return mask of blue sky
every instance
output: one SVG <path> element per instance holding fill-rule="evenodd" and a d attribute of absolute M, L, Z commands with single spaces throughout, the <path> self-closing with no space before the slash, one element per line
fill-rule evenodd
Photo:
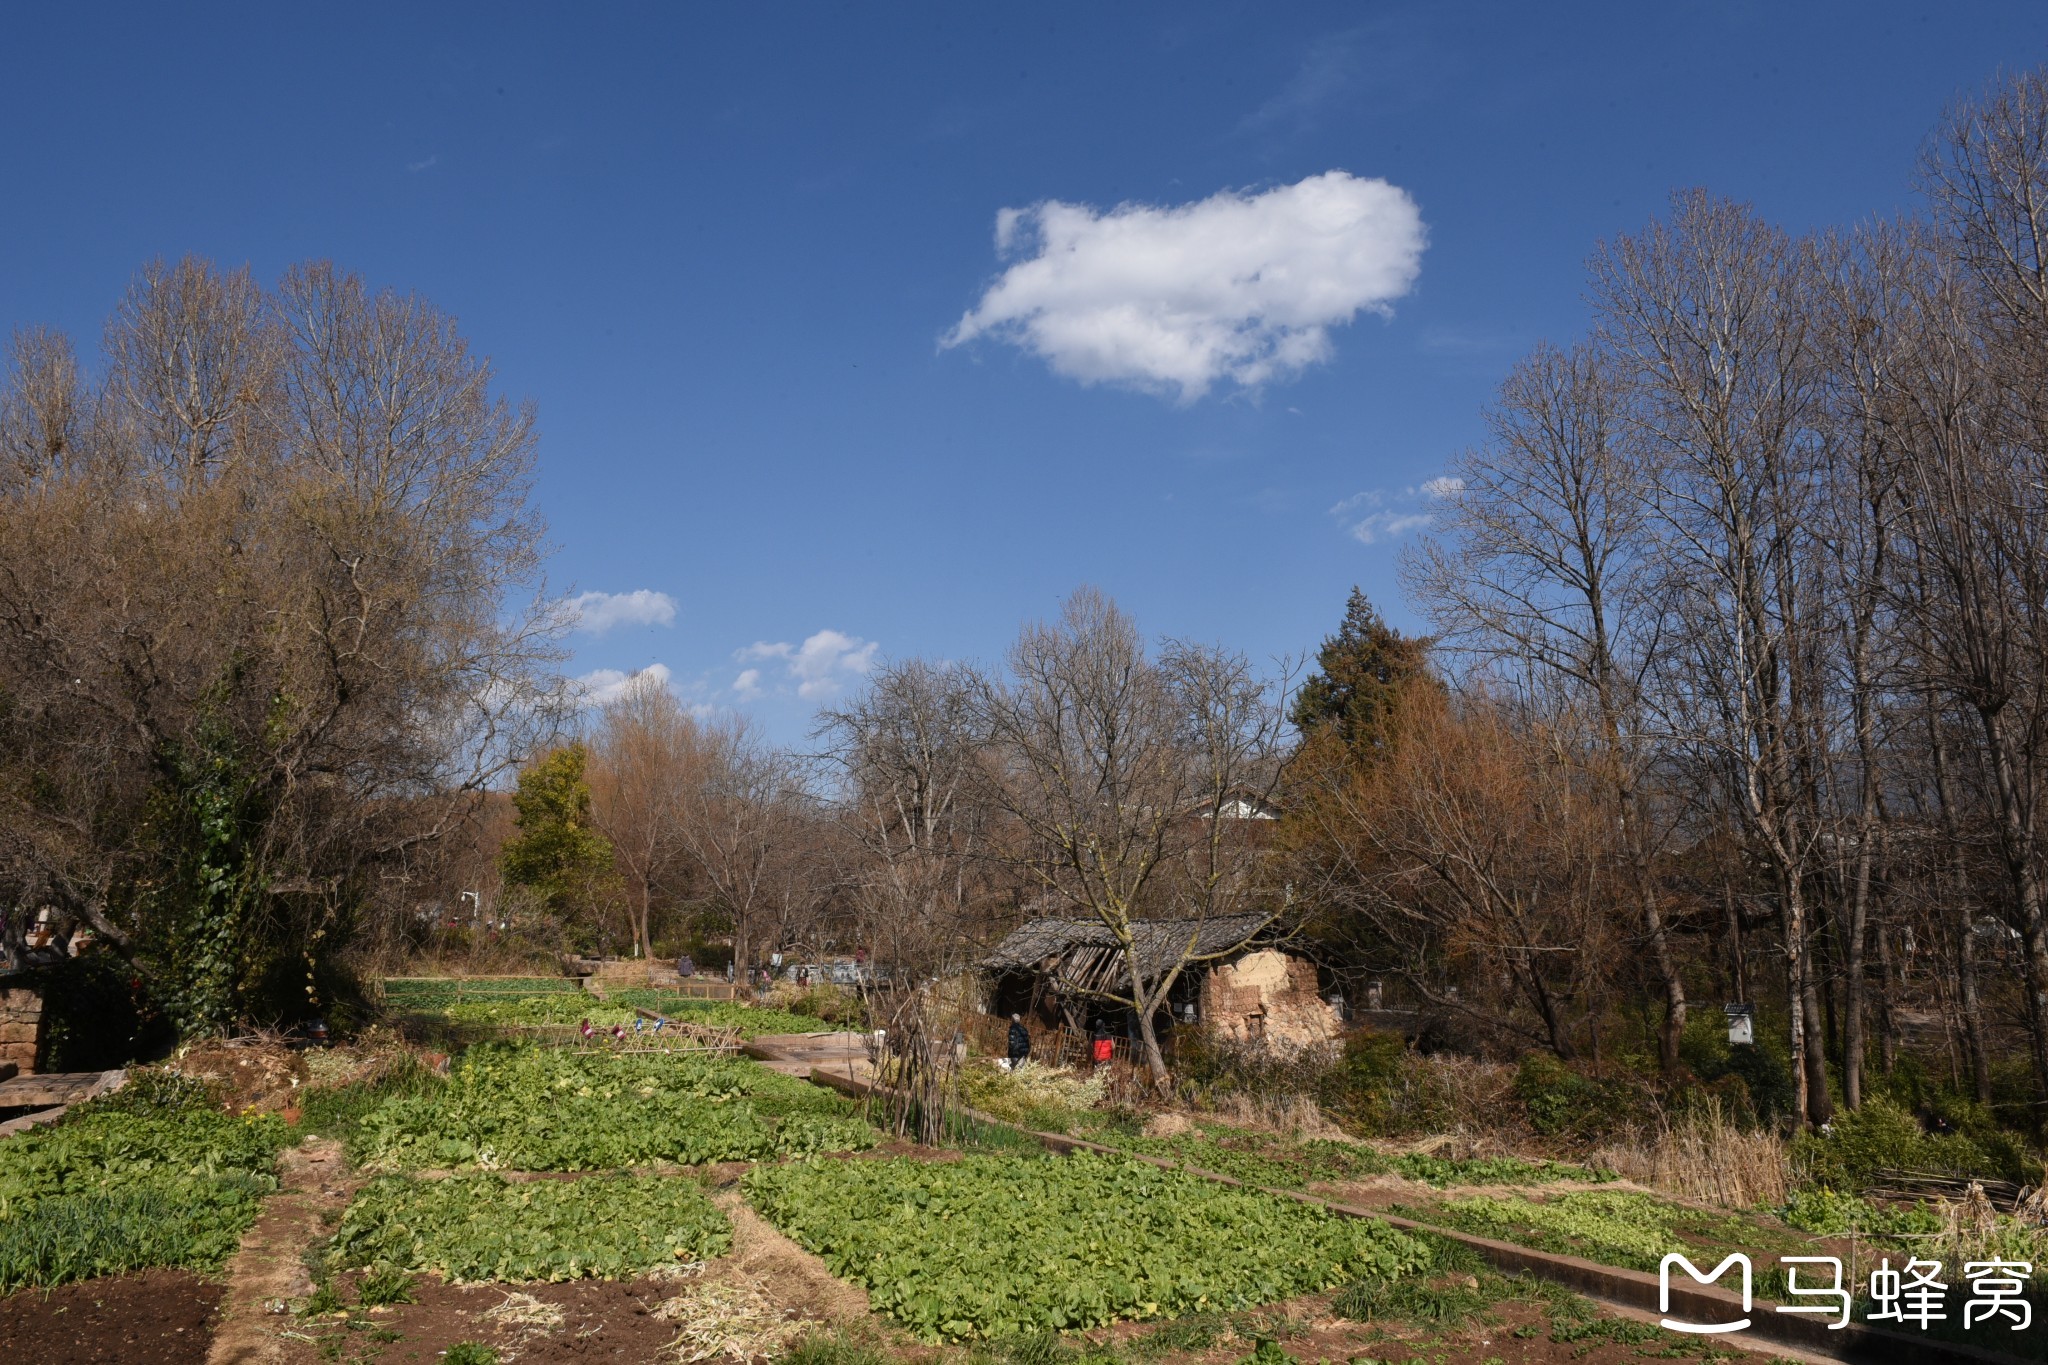
<path fill-rule="evenodd" d="M 2004 68 L 2048 59 L 2048 5 L 1458 3 L 1344 5 L 343 5 L 15 7 L 0 46 L 0 325 L 56 324 L 90 344 L 126 282 L 145 259 L 194 252 L 268 277 L 317 256 L 434 300 L 495 360 L 505 392 L 537 402 L 556 590 L 614 595 L 574 639 L 576 673 L 662 666 L 686 699 L 750 711 L 777 737 L 800 739 L 813 707 L 882 655 L 994 658 L 1017 629 L 1085 581 L 1108 589 L 1152 632 L 1226 641 L 1262 659 L 1313 649 L 1356 582 L 1406 626 L 1395 561 L 1428 503 L 1420 488 L 1479 433 L 1479 412 L 1504 370 L 1534 342 L 1579 331 L 1583 259 L 1602 237 L 1642 226 L 1678 187 L 1703 184 L 1799 229 L 1908 209 L 1913 158 L 1944 105 Z M 1182 298 L 1254 353 L 1164 368 L 1100 330 L 1122 304 Z M 1366 216 L 1342 260 L 1296 231 L 1289 190 L 1315 177 Z M 1272 267 L 1225 299 L 1199 278 L 1130 284 L 1119 271 L 1243 272 L 1245 245 L 1277 221 Z M 1049 279 L 1003 274 L 1048 242 L 1095 266 Z M 1239 217 L 1107 211 L 1193 205 L 1228 191 Z M 996 215 L 1052 202 L 1076 208 L 1026 217 L 1002 257 Z M 1427 247 L 1400 235 L 1399 203 L 1418 213 Z M 988 334 L 942 345 L 978 306 Z"/>

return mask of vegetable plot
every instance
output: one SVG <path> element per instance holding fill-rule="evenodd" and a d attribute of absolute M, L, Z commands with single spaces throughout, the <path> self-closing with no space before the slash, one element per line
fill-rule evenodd
<path fill-rule="evenodd" d="M 274 1117 L 232 1117 L 213 1109 L 195 1089 L 190 1095 L 170 1091 L 161 1104 L 144 1099 L 82 1106 L 58 1124 L 0 1141 L 0 1292 L 155 1266 L 212 1270 L 224 1263 L 257 1213 L 259 1198 L 276 1189 L 275 1156 L 287 1138 L 284 1124 Z"/>
<path fill-rule="evenodd" d="M 568 983 L 566 989 L 493 989 L 439 982 L 416 987 L 387 981 L 386 1000 L 395 1009 L 438 1014 L 458 1024 L 506 1027 L 575 1025 L 587 1019 L 595 1028 L 634 1027 L 636 1007 L 651 1010 L 677 1021 L 734 1029 L 749 1038 L 767 1034 L 815 1032 L 829 1027 L 816 1018 L 730 1001 L 702 1000 L 650 989 L 616 991 L 601 999 Z"/>
<path fill-rule="evenodd" d="M 1137 1162 L 1079 1155 L 1070 1158 L 973 1156 L 948 1164 L 903 1159 L 813 1162 L 753 1169 L 742 1182 L 749 1199 L 786 1234 L 824 1259 L 831 1271 L 868 1289 L 872 1302 L 929 1341 L 1084 1329 L 1123 1319 L 1173 1317 L 1204 1310 L 1236 1310 L 1317 1291 L 1361 1277 L 1391 1278 L 1431 1264 L 1427 1245 L 1377 1222 L 1347 1219 L 1267 1194 L 1231 1188 Z"/>
<path fill-rule="evenodd" d="M 432 1271 L 456 1282 L 631 1278 L 658 1268 L 705 1260 L 722 1254 L 731 1247 L 730 1223 L 692 1180 L 673 1177 L 589 1176 L 574 1180 L 540 1180 L 512 1183 L 495 1175 L 480 1174 L 428 1180 L 386 1176 L 371 1183 L 352 1202 L 329 1245 L 329 1258 L 339 1268 L 386 1266 L 405 1271 Z"/>
<path fill-rule="evenodd" d="M 389 1170 L 453 1167 L 555 1171 L 616 1169 L 669 1161 L 683 1165 L 850 1150 L 872 1146 L 876 1134 L 844 1104 L 788 1103 L 766 1069 L 736 1057 L 587 1053 L 505 1045 L 481 1045 L 466 1052 L 446 1085 L 427 1095 L 394 1097 L 365 1116 L 350 1143 L 351 1156 L 362 1165 Z M 759 1092 L 759 1106 L 746 1097 Z"/>
<path fill-rule="evenodd" d="M 1509 1157 L 1457 1160 L 1417 1154 L 1384 1155 L 1360 1144 L 1326 1139 L 1291 1139 L 1268 1133 L 1214 1126 L 1201 1131 L 1162 1139 L 1111 1133 L 1089 1134 L 1093 1140 L 1144 1155 L 1172 1160 L 1268 1188 L 1297 1189 L 1316 1182 L 1344 1182 L 1386 1172 L 1439 1187 L 1468 1184 L 1511 1184 L 1538 1185 L 1564 1181 L 1600 1182 L 1613 1179 L 1610 1174 L 1567 1163 Z"/>

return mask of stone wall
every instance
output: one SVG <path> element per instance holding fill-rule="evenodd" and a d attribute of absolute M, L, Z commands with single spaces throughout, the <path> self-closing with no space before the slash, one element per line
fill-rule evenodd
<path fill-rule="evenodd" d="M 0 988 L 0 1073 L 8 1072 L 10 1065 L 17 1074 L 27 1075 L 35 1072 L 43 1025 L 43 1006 L 40 993 L 31 987 L 16 985 Z"/>
<path fill-rule="evenodd" d="M 1221 1036 L 1236 1042 L 1259 1042 L 1278 1051 L 1294 1051 L 1339 1037 L 1343 1025 L 1336 1009 L 1319 997 L 1316 969 L 1311 962 L 1276 951 L 1263 949 L 1212 969 L 1203 982 L 1200 1007 L 1203 1024 Z"/>

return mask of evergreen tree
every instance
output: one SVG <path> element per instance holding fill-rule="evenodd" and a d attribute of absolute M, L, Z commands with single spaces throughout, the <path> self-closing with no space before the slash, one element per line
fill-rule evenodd
<path fill-rule="evenodd" d="M 1317 655 L 1318 669 L 1300 689 L 1290 718 L 1303 735 L 1304 745 L 1337 746 L 1355 763 L 1373 762 L 1387 747 L 1394 718 L 1404 696 L 1416 687 L 1438 687 L 1427 666 L 1428 637 L 1408 638 L 1387 625 L 1362 591 L 1354 586 L 1348 599 L 1344 619 L 1337 633 L 1325 639 Z"/>
<path fill-rule="evenodd" d="M 588 753 L 580 742 L 553 751 L 520 773 L 513 799 L 519 833 L 501 851 L 501 867 L 508 883 L 530 887 L 541 894 L 555 913 L 568 916 L 585 907 L 613 867 L 613 847 L 593 825 L 590 790 L 585 775 Z"/>

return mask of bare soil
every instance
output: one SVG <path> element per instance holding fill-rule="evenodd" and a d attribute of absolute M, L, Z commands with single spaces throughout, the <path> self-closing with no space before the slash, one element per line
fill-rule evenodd
<path fill-rule="evenodd" d="M 185 1271 L 153 1270 L 68 1285 L 49 1290 L 27 1289 L 0 1299 L 0 1359 L 11 1365 L 83 1365 L 117 1361 L 127 1365 L 202 1365 L 206 1358 L 224 1285 Z"/>

